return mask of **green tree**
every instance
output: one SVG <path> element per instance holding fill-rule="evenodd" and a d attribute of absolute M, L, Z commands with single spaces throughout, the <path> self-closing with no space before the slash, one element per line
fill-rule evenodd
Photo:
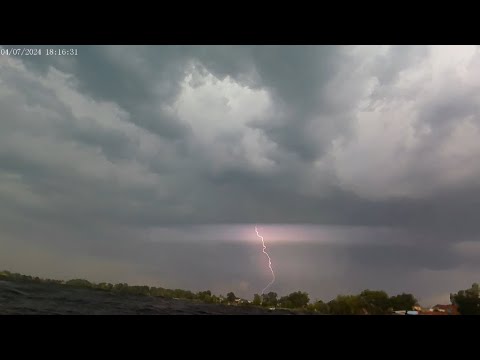
<path fill-rule="evenodd" d="M 66 282 L 66 285 L 81 288 L 92 288 L 93 286 L 94 285 L 87 280 L 81 279 L 73 279 Z"/>
<path fill-rule="evenodd" d="M 152 287 L 151 290 L 151 294 L 152 296 L 161 297 L 167 297 L 167 290 L 163 288 L 159 287 Z"/>
<path fill-rule="evenodd" d="M 125 288 L 125 292 L 130 294 L 139 295 L 143 295 L 145 296 L 150 295 L 150 288 L 147 286 L 129 286 Z"/>
<path fill-rule="evenodd" d="M 197 299 L 201 300 L 202 301 L 207 303 L 211 303 L 213 302 L 212 295 L 210 290 L 206 290 L 208 291 L 202 291 L 197 294 Z"/>
<path fill-rule="evenodd" d="M 390 306 L 390 300 L 388 294 L 384 291 L 375 291 L 366 289 L 360 295 L 360 300 L 362 304 L 362 308 L 366 310 L 370 314 L 376 314 L 376 315 L 388 313 Z"/>
<path fill-rule="evenodd" d="M 329 313 L 329 309 L 327 304 L 320 300 L 313 304 L 313 309 L 317 312 L 321 314 L 327 314 Z"/>
<path fill-rule="evenodd" d="M 102 290 L 107 290 L 106 285 L 106 283 L 104 282 L 97 284 L 96 288 Z"/>
<path fill-rule="evenodd" d="M 463 315 L 480 315 L 480 288 L 478 284 L 474 283 L 470 289 L 462 290 L 455 294 L 451 294 L 450 297 L 452 304 L 458 305 L 458 311 Z"/>
<path fill-rule="evenodd" d="M 277 297 L 278 297 L 277 293 L 273 292 L 269 292 L 268 294 L 262 294 L 262 306 L 266 306 L 268 307 L 272 306 L 273 307 L 277 306 L 278 301 Z"/>
<path fill-rule="evenodd" d="M 358 315 L 363 314 L 363 305 L 360 296 L 354 295 L 338 295 L 336 298 L 328 303 L 329 313 L 337 315 Z"/>
<path fill-rule="evenodd" d="M 186 299 L 193 299 L 195 298 L 195 294 L 193 292 L 186 290 L 180 289 L 177 289 L 173 290 L 173 296 L 171 296 L 175 298 Z"/>
<path fill-rule="evenodd" d="M 261 305 L 262 301 L 262 299 L 259 294 L 254 294 L 253 303 L 253 305 Z"/>
<path fill-rule="evenodd" d="M 413 308 L 418 302 L 417 299 L 411 294 L 404 293 L 390 297 L 390 305 L 391 307 L 394 311 L 399 310 L 412 310 Z"/>
<path fill-rule="evenodd" d="M 305 292 L 298 291 L 292 293 L 287 296 L 281 298 L 279 301 L 280 302 L 282 307 L 293 308 L 302 308 L 306 307 L 310 300 L 308 294 Z"/>
<path fill-rule="evenodd" d="M 114 285 L 113 290 L 114 292 L 123 293 L 127 293 L 129 289 L 129 285 L 126 283 L 118 283 Z"/>
<path fill-rule="evenodd" d="M 278 300 L 278 304 L 277 305 L 282 308 L 293 308 L 293 304 L 290 301 L 288 297 L 289 296 L 283 296 Z"/>
<path fill-rule="evenodd" d="M 231 303 L 235 301 L 236 299 L 236 297 L 234 293 L 233 292 L 229 292 L 227 295 L 227 301 Z"/>

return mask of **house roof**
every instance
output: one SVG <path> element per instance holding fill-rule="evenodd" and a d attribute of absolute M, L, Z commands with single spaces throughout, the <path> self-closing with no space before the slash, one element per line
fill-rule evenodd
<path fill-rule="evenodd" d="M 422 311 L 418 313 L 420 314 L 418 315 L 435 315 L 433 316 L 440 315 L 451 315 L 446 312 L 430 311 Z"/>
<path fill-rule="evenodd" d="M 419 312 L 419 315 L 459 315 L 458 308 L 456 305 L 448 304 L 450 305 L 445 305 L 437 304 L 430 309 L 432 310 L 423 310 Z"/>
<path fill-rule="evenodd" d="M 446 305 L 445 305 L 438 304 L 434 306 L 433 309 L 438 309 L 443 310 L 448 313 L 453 314 L 459 314 L 457 305 L 450 304 Z"/>

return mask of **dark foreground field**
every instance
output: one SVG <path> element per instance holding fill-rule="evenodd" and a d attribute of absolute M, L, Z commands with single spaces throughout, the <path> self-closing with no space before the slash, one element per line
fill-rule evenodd
<path fill-rule="evenodd" d="M 21 283 L 0 280 L 0 314 L 31 314 L 72 315 L 85 315 L 89 314 L 104 315 L 113 315 L 117 314 L 134 315 L 231 315 L 295 314 L 287 310 L 277 310 L 273 311 L 254 307 L 245 307 L 214 304 L 207 304 L 185 300 L 169 299 L 143 296 L 125 295 L 98 290 L 82 289 L 53 284 Z"/>

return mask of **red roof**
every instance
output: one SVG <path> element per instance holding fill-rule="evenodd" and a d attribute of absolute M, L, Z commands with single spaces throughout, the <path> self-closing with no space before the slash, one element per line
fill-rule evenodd
<path fill-rule="evenodd" d="M 458 306 L 452 304 L 446 305 L 441 305 L 439 304 L 433 307 L 434 311 L 436 309 L 444 310 L 446 314 L 451 315 L 459 315 L 458 308 Z"/>
<path fill-rule="evenodd" d="M 432 311 L 421 311 L 417 314 L 422 315 L 451 315 L 446 312 Z"/>

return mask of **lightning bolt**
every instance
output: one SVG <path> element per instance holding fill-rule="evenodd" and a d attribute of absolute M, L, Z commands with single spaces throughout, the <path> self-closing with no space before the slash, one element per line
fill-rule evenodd
<path fill-rule="evenodd" d="M 273 284 L 275 280 L 275 275 L 272 266 L 271 259 L 269 255 L 266 251 L 266 248 L 263 236 L 260 235 L 256 226 L 255 225 L 255 229 L 256 235 L 262 240 L 263 250 L 262 248 L 263 253 L 267 256 L 268 260 L 268 265 L 270 270 L 272 274 L 272 279 L 270 283 L 262 290 L 262 296 L 266 290 L 267 289 Z"/>

